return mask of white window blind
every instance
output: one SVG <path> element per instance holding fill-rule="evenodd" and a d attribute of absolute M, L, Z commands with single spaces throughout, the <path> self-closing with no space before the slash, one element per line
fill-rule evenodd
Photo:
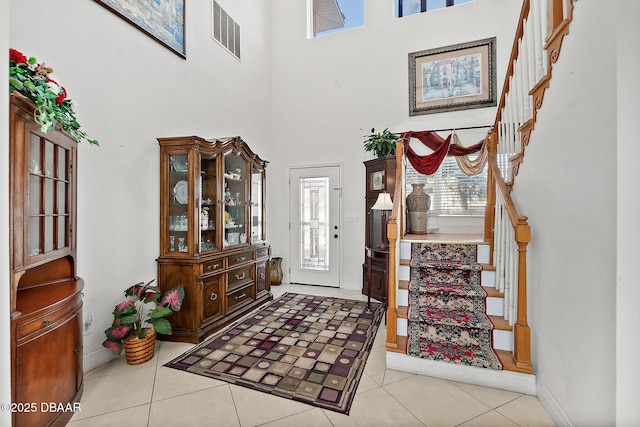
<path fill-rule="evenodd" d="M 425 183 L 424 191 L 431 196 L 431 209 L 428 215 L 460 215 L 483 216 L 485 212 L 485 208 L 487 197 L 487 167 L 485 166 L 483 172 L 475 176 L 468 176 L 459 169 L 454 157 L 446 157 L 437 172 L 432 175 L 424 175 L 419 173 L 407 162 L 405 174 L 405 196 L 412 192 L 412 183 Z"/>

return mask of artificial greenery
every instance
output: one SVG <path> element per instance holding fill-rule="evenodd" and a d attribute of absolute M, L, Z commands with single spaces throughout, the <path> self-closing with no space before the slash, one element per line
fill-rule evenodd
<path fill-rule="evenodd" d="M 42 132 L 46 132 L 57 123 L 61 124 L 62 129 L 68 132 L 79 142 L 85 140 L 94 145 L 99 145 L 97 140 L 90 139 L 84 131 L 80 130 L 80 125 L 76 118 L 71 99 L 67 98 L 67 92 L 65 88 L 48 76 L 54 71 L 43 63 L 39 64 L 34 56 L 27 58 L 23 53 L 15 49 L 10 49 L 9 88 L 9 93 L 18 92 L 35 103 L 34 119 L 41 127 Z"/>
<path fill-rule="evenodd" d="M 117 354 L 121 354 L 123 347 L 123 339 L 135 332 L 140 339 L 144 338 L 146 328 L 152 325 L 158 334 L 172 335 L 172 327 L 166 317 L 180 310 L 185 293 L 183 286 L 178 286 L 167 292 L 162 296 L 159 287 L 152 285 L 153 279 L 147 283 L 141 282 L 134 284 L 123 292 L 128 299 L 116 306 L 113 312 L 114 321 L 111 327 L 104 332 L 107 338 L 102 345 Z"/>
<path fill-rule="evenodd" d="M 391 132 L 388 127 L 381 132 L 376 133 L 375 128 L 372 128 L 369 135 L 363 135 L 364 139 L 364 147 L 365 151 L 372 151 L 379 157 L 383 157 L 388 155 L 395 154 L 395 150 L 398 138 L 397 134 Z"/>

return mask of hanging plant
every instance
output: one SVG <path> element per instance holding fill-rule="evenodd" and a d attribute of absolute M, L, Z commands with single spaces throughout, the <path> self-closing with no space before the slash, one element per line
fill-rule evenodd
<path fill-rule="evenodd" d="M 39 64 L 34 56 L 27 58 L 23 53 L 15 49 L 10 49 L 9 88 L 9 93 L 18 92 L 35 103 L 34 119 L 41 127 L 42 132 L 46 132 L 58 123 L 79 142 L 85 140 L 92 145 L 99 145 L 97 140 L 88 138 L 87 134 L 80 129 L 80 125 L 76 118 L 71 99 L 67 98 L 67 92 L 65 88 L 48 76 L 54 71 L 43 63 Z"/>

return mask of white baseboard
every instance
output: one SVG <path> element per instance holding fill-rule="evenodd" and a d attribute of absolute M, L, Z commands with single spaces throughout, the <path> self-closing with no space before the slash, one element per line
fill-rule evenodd
<path fill-rule="evenodd" d="M 83 356 L 83 370 L 85 373 L 102 365 L 107 363 L 112 360 L 116 357 L 111 350 L 102 347 L 90 353 L 85 353 Z"/>
<path fill-rule="evenodd" d="M 390 369 L 465 383 L 532 395 L 536 396 L 536 375 L 531 375 L 502 370 L 502 371 L 459 365 L 451 363 L 428 360 L 393 352 L 386 352 L 386 367 Z"/>
<path fill-rule="evenodd" d="M 538 393 L 537 398 L 545 409 L 556 426 L 561 427 L 575 427 L 575 425 L 564 411 L 558 402 L 548 389 L 544 385 L 541 381 L 537 381 L 537 389 Z"/>

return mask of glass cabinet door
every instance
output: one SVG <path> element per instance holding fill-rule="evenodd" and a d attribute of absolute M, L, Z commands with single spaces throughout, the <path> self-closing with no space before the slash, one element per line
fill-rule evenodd
<path fill-rule="evenodd" d="M 247 211 L 246 207 L 247 197 L 247 162 L 240 156 L 229 152 L 224 154 L 224 211 L 223 215 L 224 227 L 224 239 L 223 243 L 224 247 L 240 244 L 247 243 L 246 226 L 246 219 Z"/>
<path fill-rule="evenodd" d="M 216 240 L 216 236 L 217 200 L 217 155 L 212 157 L 201 157 L 200 162 L 200 170 L 199 199 L 200 203 L 199 210 L 199 250 L 203 252 L 217 249 L 215 244 Z"/>
<path fill-rule="evenodd" d="M 169 156 L 169 169 L 168 196 L 168 234 L 168 251 L 185 253 L 188 252 L 189 221 L 188 208 L 189 195 L 188 186 L 188 155 L 186 154 L 172 155 Z"/>
<path fill-rule="evenodd" d="M 251 197 L 250 201 L 251 205 L 250 209 L 251 225 L 250 227 L 251 231 L 251 243 L 259 242 L 264 240 L 263 207 L 263 171 L 258 169 L 252 168 L 251 181 Z"/>
<path fill-rule="evenodd" d="M 71 183 L 70 168 L 71 154 L 69 149 L 64 147 L 34 133 L 29 134 L 29 167 L 28 215 L 27 236 L 27 256 L 31 257 L 57 250 L 71 247 L 70 228 L 71 230 L 70 203 Z"/>

